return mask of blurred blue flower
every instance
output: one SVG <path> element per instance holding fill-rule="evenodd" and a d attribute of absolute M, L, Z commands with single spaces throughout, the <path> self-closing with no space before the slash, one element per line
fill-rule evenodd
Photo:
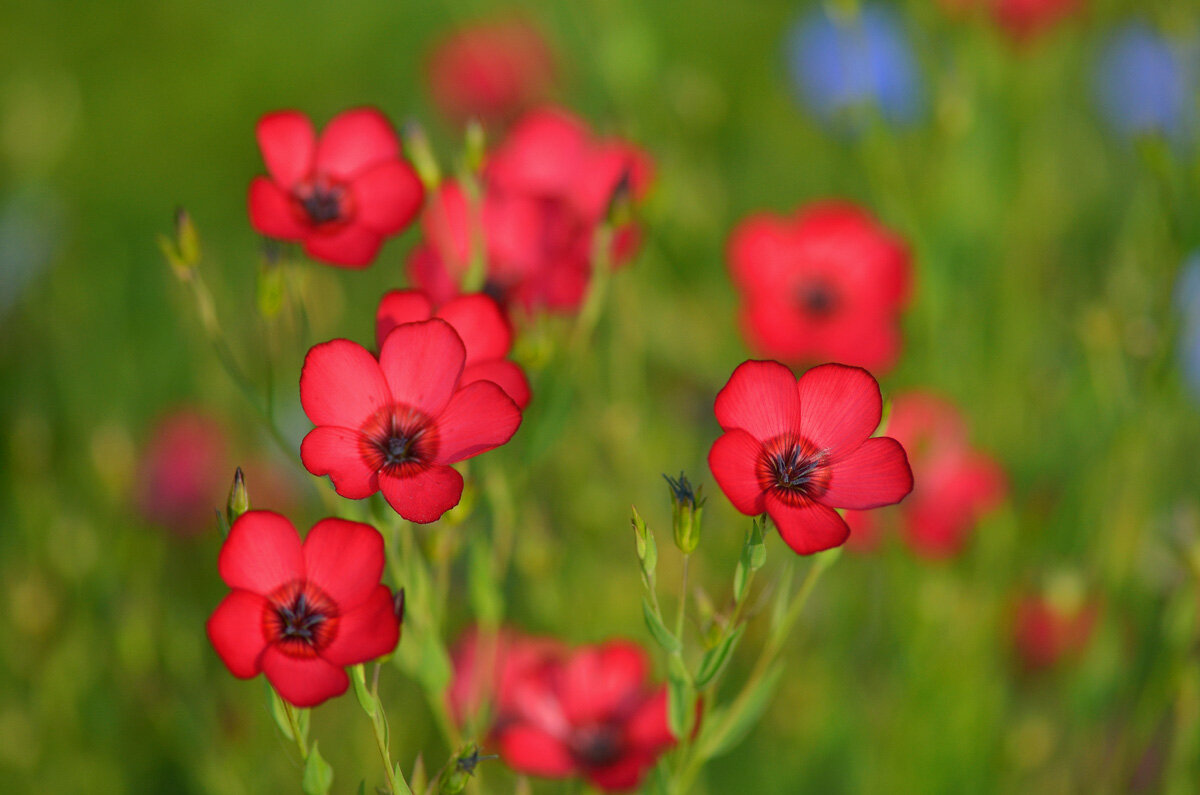
<path fill-rule="evenodd" d="M 829 123 L 851 110 L 874 103 L 888 122 L 898 123 L 914 121 L 922 110 L 922 84 L 913 51 L 905 31 L 896 15 L 884 7 L 867 4 L 854 16 L 831 15 L 824 6 L 815 8 L 794 26 L 787 38 L 787 55 L 790 78 L 801 101 L 822 121 Z"/>
<path fill-rule="evenodd" d="M 1181 364 L 1186 381 L 1196 394 L 1200 396 L 1200 250 L 1192 254 L 1184 264 L 1179 276 L 1175 292 L 1176 303 L 1181 315 L 1180 352 Z"/>
<path fill-rule="evenodd" d="M 1112 35 L 1101 54 L 1096 71 L 1096 90 L 1100 107 L 1108 122 L 1120 133 L 1130 136 L 1159 133 L 1175 138 L 1181 137 L 1187 130 L 1192 120 L 1193 75 L 1182 53 L 1160 34 L 1142 23 L 1130 23 Z"/>

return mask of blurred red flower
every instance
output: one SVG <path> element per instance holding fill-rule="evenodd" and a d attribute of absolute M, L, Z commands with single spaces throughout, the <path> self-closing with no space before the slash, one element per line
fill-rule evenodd
<path fill-rule="evenodd" d="M 560 659 L 531 667 L 505 684 L 491 737 L 504 761 L 517 772 L 550 778 L 581 776 L 603 791 L 623 791 L 637 788 L 644 774 L 675 741 L 668 726 L 666 688 L 648 684 L 649 664 L 644 650 L 630 642 L 612 641 L 600 645 L 582 647 Z"/>
<path fill-rule="evenodd" d="M 521 677 L 545 665 L 557 663 L 566 653 L 566 648 L 556 639 L 526 636 L 508 627 L 490 634 L 476 625 L 463 632 L 455 644 L 451 654 L 454 673 L 446 698 L 451 715 L 459 725 L 466 725 L 486 707 L 493 711 L 506 709 L 509 704 L 498 699 L 511 699 L 515 684 Z"/>
<path fill-rule="evenodd" d="M 512 347 L 513 334 L 511 325 L 496 301 L 483 294 L 462 295 L 448 301 L 435 311 L 433 303 L 423 292 L 416 290 L 393 290 L 382 297 L 376 313 L 376 344 L 379 349 L 391 330 L 404 323 L 423 321 L 436 317 L 448 322 L 460 336 L 465 348 L 465 363 L 460 385 L 464 386 L 477 381 L 490 381 L 501 387 L 521 410 L 528 405 L 531 395 L 529 383 L 520 366 L 506 359 Z"/>
<path fill-rule="evenodd" d="M 398 233 L 415 218 L 424 198 L 424 188 L 414 169 L 402 158 L 399 140 L 387 119 L 376 109 L 364 108 L 343 112 L 330 122 L 318 140 L 309 118 L 293 110 L 268 113 L 257 122 L 256 135 L 269 175 L 253 178 L 249 191 L 249 212 L 252 226 L 263 235 L 303 243 L 307 255 L 327 263 L 354 268 L 366 267 L 374 259 L 385 237 Z"/>
<path fill-rule="evenodd" d="M 424 523 L 433 522 L 459 502 L 463 487 L 463 477 L 449 465 L 507 443 L 521 422 L 521 411 L 502 389 L 490 381 L 461 382 L 466 354 L 461 338 L 447 322 L 437 318 L 395 327 L 382 343 L 378 360 L 360 345 L 342 338 L 320 344 L 308 351 L 300 378 L 301 406 L 316 427 L 304 438 L 300 452 L 305 467 L 315 475 L 330 475 L 338 495 L 361 500 L 380 490 L 390 505 L 407 520 Z"/>
<path fill-rule="evenodd" d="M 448 119 L 460 125 L 474 118 L 487 125 L 503 124 L 545 98 L 554 83 L 555 59 L 550 47 L 538 29 L 523 21 L 505 20 L 491 23 L 476 23 L 453 32 L 438 43 L 428 59 L 427 71 L 431 94 L 437 107 Z"/>
<path fill-rule="evenodd" d="M 830 363 L 810 369 L 797 380 L 787 367 L 775 361 L 746 361 L 737 368 L 715 400 L 715 414 L 725 433 L 715 441 L 707 459 L 715 479 L 735 507 L 746 515 L 769 514 L 787 545 L 800 554 L 810 554 L 844 544 L 850 529 L 834 508 L 869 509 L 900 502 L 913 488 L 913 479 L 903 446 L 892 437 L 871 438 L 881 419 L 882 400 L 878 384 L 871 374 L 860 368 Z"/>
<path fill-rule="evenodd" d="M 221 577 L 232 589 L 207 621 L 207 634 L 221 659 L 237 678 L 252 678 L 262 671 L 281 697 L 300 708 L 314 706 L 345 691 L 349 682 L 343 666 L 365 662 L 393 651 L 400 636 L 391 590 L 379 583 L 384 564 L 384 540 L 372 526 L 333 518 L 324 519 L 313 526 L 302 544 L 293 523 L 272 511 L 249 511 L 235 522 L 220 552 L 218 564 Z"/>
<path fill-rule="evenodd" d="M 530 313 L 542 308 L 558 311 L 576 311 L 582 302 L 591 276 L 594 235 L 619 187 L 635 199 L 645 194 L 652 168 L 647 154 L 618 139 L 594 140 L 582 121 L 560 109 L 543 109 L 523 116 L 504 143 L 489 158 L 482 175 L 483 195 L 479 206 L 473 207 L 462 187 L 452 180 L 442 184 L 422 216 L 423 242 L 411 253 L 408 264 L 410 278 L 440 305 L 456 295 L 470 264 L 473 239 L 481 239 L 488 291 L 508 307 L 515 304 Z M 614 266 L 626 262 L 637 248 L 639 231 L 631 221 L 614 230 L 611 255 Z"/>
<path fill-rule="evenodd" d="M 1054 589 L 1022 596 L 1015 607 L 1012 627 L 1014 648 L 1021 667 L 1030 672 L 1050 669 L 1067 658 L 1080 654 L 1089 642 L 1099 614 L 1099 604 L 1088 600 L 1072 586 L 1055 593 Z"/>
<path fill-rule="evenodd" d="M 891 367 L 900 351 L 899 313 L 908 300 L 912 266 L 906 245 L 863 210 L 852 205 L 832 202 L 807 205 L 794 218 L 761 213 L 743 220 L 732 233 L 726 254 L 734 284 L 742 294 L 741 325 L 751 347 L 763 355 L 797 363 L 834 360 L 875 370 Z"/>
<path fill-rule="evenodd" d="M 1085 0 L 940 0 L 942 6 L 948 11 L 956 13 L 971 9 L 986 8 L 997 25 L 1016 42 L 1025 42 L 1048 30 L 1083 7 Z"/>

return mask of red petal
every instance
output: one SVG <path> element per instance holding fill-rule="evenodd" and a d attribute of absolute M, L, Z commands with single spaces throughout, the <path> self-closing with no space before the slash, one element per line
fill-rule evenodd
<path fill-rule="evenodd" d="M 826 364 L 808 370 L 799 380 L 799 397 L 801 405 L 800 432 L 819 448 L 826 450 L 832 462 L 858 448 L 878 427 L 882 411 L 882 400 L 878 383 L 870 373 L 861 368 L 837 364 Z"/>
<path fill-rule="evenodd" d="M 715 403 L 716 418 L 723 429 L 741 428 L 760 441 L 767 441 L 784 433 L 794 433 L 801 428 L 801 400 L 797 393 L 796 379 L 787 367 L 775 361 L 746 361 L 736 368 L 725 387 L 718 393 Z"/>
<path fill-rule="evenodd" d="M 395 234 L 411 223 L 420 209 L 424 199 L 424 187 L 414 170 L 406 161 L 392 160 L 373 166 L 354 179 L 349 186 L 355 202 L 356 220 L 384 235 Z"/>
<path fill-rule="evenodd" d="M 538 728 L 519 724 L 498 731 L 495 736 L 495 742 L 505 763 L 517 772 L 549 778 L 563 778 L 575 771 L 575 764 L 566 745 L 558 738 Z"/>
<path fill-rule="evenodd" d="M 508 353 L 512 344 L 512 329 L 497 302 L 487 295 L 477 293 L 458 297 L 448 302 L 437 311 L 436 315 L 451 324 L 462 340 L 466 351 L 466 365 L 493 359 L 503 359 Z"/>
<path fill-rule="evenodd" d="M 443 411 L 458 385 L 465 357 L 465 351 L 461 339 L 449 324 L 437 318 L 426 321 L 406 324 L 393 330 L 384 341 L 380 349 L 379 363 L 394 401 L 419 410 L 434 419 Z"/>
<path fill-rule="evenodd" d="M 248 200 L 250 221 L 256 231 L 264 235 L 285 240 L 302 240 L 311 230 L 300 221 L 294 210 L 292 201 L 288 194 L 274 182 L 262 176 L 253 179 L 250 185 Z"/>
<path fill-rule="evenodd" d="M 763 513 L 765 509 L 765 492 L 758 479 L 757 472 L 758 460 L 762 451 L 762 444 L 747 432 L 740 429 L 734 429 L 725 433 L 714 442 L 708 457 L 708 463 L 715 479 L 722 490 L 737 509 L 744 514 L 753 516 Z"/>
<path fill-rule="evenodd" d="M 400 159 L 400 148 L 398 138 L 389 121 L 379 111 L 372 108 L 361 108 L 344 112 L 333 119 L 325 128 L 316 149 L 315 164 L 317 173 L 348 182 L 366 169 L 385 161 Z"/>
<path fill-rule="evenodd" d="M 456 277 L 448 271 L 442 258 L 433 247 L 427 244 L 419 244 L 410 253 L 407 259 L 406 268 L 409 281 L 428 294 L 435 303 L 448 301 L 459 293 Z"/>
<path fill-rule="evenodd" d="M 506 443 L 517 430 L 521 422 L 521 412 L 509 396 L 497 385 L 488 381 L 477 381 L 458 390 L 436 421 L 439 445 L 436 461 L 440 464 L 449 464 L 469 458 Z"/>
<path fill-rule="evenodd" d="M 464 387 L 469 384 L 479 381 L 489 381 L 495 383 L 511 398 L 521 411 L 528 405 L 532 395 L 530 386 L 524 372 L 519 365 L 505 359 L 494 359 L 466 366 L 459 384 Z"/>
<path fill-rule="evenodd" d="M 437 191 L 431 198 L 421 219 L 421 227 L 427 242 L 451 268 L 455 274 L 461 273 L 467 267 L 471 245 L 471 207 L 465 192 L 456 181 L 448 180 L 440 185 Z"/>
<path fill-rule="evenodd" d="M 208 621 L 206 627 L 208 637 L 218 654 L 234 676 L 245 679 L 256 675 L 261 671 L 260 658 L 267 644 L 263 631 L 263 614 L 268 602 L 264 597 L 246 590 L 235 589 L 220 603 Z"/>
<path fill-rule="evenodd" d="M 370 593 L 364 602 L 349 612 L 341 615 L 338 622 L 336 635 L 330 645 L 320 653 L 323 658 L 334 665 L 343 666 L 369 661 L 391 652 L 399 641 L 399 622 L 395 614 L 392 592 L 385 585 L 377 585 Z"/>
<path fill-rule="evenodd" d="M 638 645 L 629 642 L 613 641 L 601 646 L 584 648 L 575 653 L 564 666 L 560 693 L 564 712 L 569 721 L 575 725 L 604 722 L 614 717 L 619 710 L 640 693 L 648 671 L 648 664 L 645 653 Z"/>
<path fill-rule="evenodd" d="M 768 214 L 752 215 L 740 222 L 731 235 L 727 248 L 727 258 L 734 283 L 743 290 L 754 290 L 761 286 L 777 286 L 784 276 L 795 257 L 789 252 L 793 247 L 793 236 L 789 227 L 778 217 Z"/>
<path fill-rule="evenodd" d="M 412 522 L 427 523 L 435 521 L 447 511 L 456 506 L 461 498 L 463 483 L 462 476 L 450 466 L 434 465 L 412 476 L 401 478 L 382 473 L 379 477 L 381 491 L 391 507 L 404 518 Z"/>
<path fill-rule="evenodd" d="M 627 752 L 610 763 L 600 767 L 587 767 L 583 773 L 595 787 L 605 792 L 620 792 L 632 790 L 637 787 L 645 771 L 655 763 L 653 759 L 641 754 Z"/>
<path fill-rule="evenodd" d="M 626 739 L 631 745 L 648 754 L 654 754 L 675 744 L 675 739 L 671 733 L 667 718 L 667 692 L 665 688 L 660 688 L 643 702 L 633 714 L 626 725 Z"/>
<path fill-rule="evenodd" d="M 339 611 L 348 612 L 364 602 L 378 586 L 385 562 L 383 538 L 375 528 L 366 524 L 328 517 L 316 523 L 307 535 L 303 547 L 307 580 L 317 585 L 336 602 Z"/>
<path fill-rule="evenodd" d="M 304 578 L 304 565 L 299 535 L 291 522 L 279 514 L 269 511 L 255 510 L 243 514 L 234 524 L 219 553 L 218 567 L 221 578 L 232 588 L 246 590 L 265 596 L 284 584 Z"/>
<path fill-rule="evenodd" d="M 301 445 L 301 458 L 306 470 L 317 476 L 329 475 L 338 494 L 349 499 L 365 499 L 379 490 L 376 473 L 363 458 L 360 451 L 361 435 L 358 431 L 334 426 L 318 426 L 306 435 Z"/>
<path fill-rule="evenodd" d="M 380 349 L 389 332 L 397 326 L 405 323 L 418 322 L 430 319 L 433 314 L 433 306 L 428 296 L 419 290 L 394 290 L 384 294 L 376 311 L 376 346 Z"/>
<path fill-rule="evenodd" d="M 844 543 L 849 535 L 849 528 L 835 510 L 820 504 L 807 501 L 797 506 L 789 505 L 769 493 L 766 500 L 768 513 L 778 529 L 781 537 L 795 552 L 804 555 L 811 554 L 839 546 Z"/>
<path fill-rule="evenodd" d="M 306 356 L 300 379 L 300 398 L 305 413 L 315 425 L 332 425 L 356 429 L 360 427 L 380 409 L 392 403 L 392 397 L 379 365 L 373 356 L 358 344 L 343 338 L 315 345 Z"/>
<path fill-rule="evenodd" d="M 864 510 L 899 503 L 913 488 L 913 476 L 904 449 L 895 439 L 885 437 L 867 439 L 860 447 L 833 463 L 827 490 L 820 498 L 821 503 L 834 507 Z"/>
<path fill-rule="evenodd" d="M 382 244 L 382 234 L 360 223 L 351 223 L 333 232 L 320 232 L 309 234 L 304 241 L 305 252 L 314 259 L 338 266 L 353 268 L 364 268 L 371 264 Z"/>
<path fill-rule="evenodd" d="M 504 144 L 496 150 L 488 165 L 487 174 L 501 189 L 545 195 L 562 194 L 569 190 L 578 173 L 585 150 L 587 131 L 581 120 L 564 111 L 553 108 L 527 113 L 512 130 Z"/>
<path fill-rule="evenodd" d="M 296 658 L 288 655 L 272 644 L 262 656 L 262 668 L 267 678 L 282 698 L 297 707 L 312 707 L 345 692 L 349 685 L 349 680 L 344 670 L 319 657 Z"/>
<path fill-rule="evenodd" d="M 315 149 L 315 133 L 310 120 L 303 114 L 293 111 L 280 111 L 267 114 L 260 119 L 256 128 L 256 137 L 268 171 L 276 182 L 285 189 L 289 189 L 297 182 L 311 174 Z"/>

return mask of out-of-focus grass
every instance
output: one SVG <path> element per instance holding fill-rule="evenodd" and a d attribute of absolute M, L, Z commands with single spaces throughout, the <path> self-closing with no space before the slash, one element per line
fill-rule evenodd
<path fill-rule="evenodd" d="M 929 117 L 908 131 L 871 128 L 849 139 L 828 134 L 796 107 L 785 85 L 780 34 L 799 12 L 794 2 L 544 2 L 520 4 L 550 32 L 564 57 L 563 103 L 645 145 L 659 164 L 644 254 L 619 276 L 569 410 L 544 453 L 531 461 L 528 433 L 547 418 L 532 404 L 525 432 L 490 463 L 519 470 L 517 566 L 506 588 L 512 620 L 582 642 L 621 633 L 643 639 L 627 510 L 635 502 L 665 539 L 669 515 L 661 473 L 685 469 L 712 493 L 693 579 L 723 594 L 745 524 L 712 484 L 703 459 L 717 432 L 710 401 L 746 351 L 737 335 L 722 246 L 734 221 L 753 209 L 788 210 L 815 197 L 842 196 L 864 203 L 912 242 L 918 274 L 904 357 L 884 388 L 934 387 L 963 405 L 978 443 L 996 453 L 1012 478 L 1012 503 L 983 522 L 967 554 L 943 565 L 917 562 L 898 543 L 871 557 L 845 556 L 824 580 L 791 647 L 780 696 L 750 739 L 709 771 L 709 792 L 1099 791 L 1163 773 L 1181 793 L 1199 775 L 1196 581 L 1179 567 L 1171 539 L 1197 536 L 1200 414 L 1175 373 L 1169 307 L 1177 264 L 1199 240 L 1195 149 L 1174 148 L 1160 173 L 1151 154 L 1106 133 L 1090 103 L 1090 71 L 1103 31 L 1138 5 L 1111 2 L 1027 48 L 1015 50 L 988 28 L 948 21 L 928 2 L 901 3 L 928 78 Z M 182 401 L 228 416 L 250 445 L 269 446 L 204 342 L 194 315 L 153 244 L 180 202 L 198 222 L 222 322 L 247 364 L 266 382 L 253 299 L 257 241 L 245 217 L 244 188 L 261 167 L 252 128 L 262 111 L 295 106 L 323 120 L 349 105 L 376 104 L 397 121 L 420 118 L 447 161 L 459 143 L 433 116 L 421 82 L 422 57 L 432 35 L 493 7 L 485 3 L 207 3 L 8 3 L 0 20 L 0 208 L 20 207 L 53 257 L 0 305 L 0 605 L 8 619 L 0 655 L 0 777 L 12 791 L 255 792 L 293 789 L 300 773 L 289 747 L 275 736 L 258 683 L 235 682 L 206 643 L 202 624 L 224 590 L 215 572 L 217 533 L 187 541 L 142 524 L 130 508 L 134 456 L 158 413 Z M 1103 602 L 1102 619 L 1083 659 L 1042 677 L 1017 676 L 1004 627 L 1015 590 L 1062 566 L 1077 571 Z M 313 341 L 340 335 L 368 341 L 377 295 L 398 284 L 412 232 L 387 245 L 373 269 L 359 274 L 309 268 L 328 304 L 314 319 Z M 366 724 L 346 698 L 317 710 L 313 727 L 338 775 L 336 791 L 348 791 L 377 765 Z M 384 684 L 396 759 L 443 755 L 415 687 L 390 670 Z M 302 348 L 276 363 L 274 382 L 286 431 L 297 440 L 306 428 L 295 387 Z M 1200 22 L 1182 1 L 1155 10 L 1179 27 Z M 323 514 L 314 498 L 294 518 L 301 527 Z M 772 537 L 769 573 L 791 555 Z M 675 560 L 664 554 L 663 582 L 673 582 Z M 534 377 L 542 390 L 561 370 Z"/>

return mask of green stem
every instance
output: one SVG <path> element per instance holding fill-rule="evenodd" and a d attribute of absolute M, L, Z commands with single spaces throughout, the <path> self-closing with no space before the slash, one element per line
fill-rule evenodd
<path fill-rule="evenodd" d="M 301 730 L 295 708 L 286 700 L 281 698 L 279 703 L 282 703 L 292 734 L 301 756 L 302 761 L 307 762 L 309 752 L 306 739 Z"/>
<path fill-rule="evenodd" d="M 675 628 L 675 634 L 676 638 L 682 641 L 682 637 L 685 623 L 686 610 L 687 604 L 687 593 L 690 553 L 683 554 L 678 611 Z"/>

